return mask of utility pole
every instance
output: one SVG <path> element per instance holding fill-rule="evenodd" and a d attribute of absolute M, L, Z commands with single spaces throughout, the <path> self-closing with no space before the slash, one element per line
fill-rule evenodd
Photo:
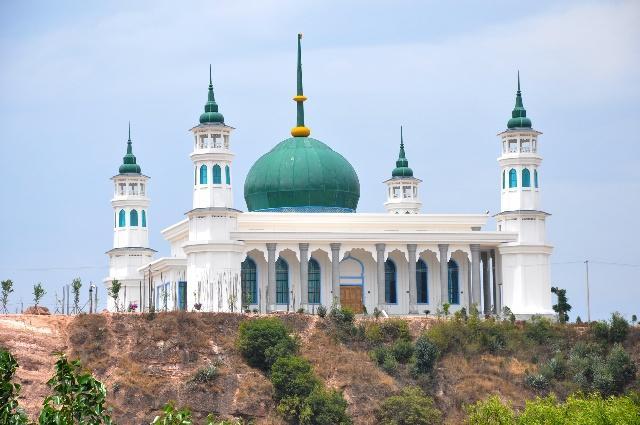
<path fill-rule="evenodd" d="M 92 282 L 90 282 L 89 293 L 89 299 L 90 303 L 89 314 L 92 314 L 93 312 L 93 286 Z"/>
<path fill-rule="evenodd" d="M 585 260 L 586 272 L 586 280 L 587 300 L 587 319 L 589 323 L 591 322 L 590 309 L 590 297 L 589 276 L 589 260 Z"/>

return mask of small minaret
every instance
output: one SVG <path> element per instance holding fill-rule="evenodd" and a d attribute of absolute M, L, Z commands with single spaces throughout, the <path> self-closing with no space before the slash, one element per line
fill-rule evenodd
<path fill-rule="evenodd" d="M 234 155 L 230 149 L 230 134 L 234 128 L 226 125 L 214 97 L 210 65 L 209 75 L 208 98 L 204 112 L 200 115 L 199 124 L 191 129 L 194 137 L 194 148 L 190 156 L 194 166 L 193 209 L 186 213 L 189 223 L 189 237 L 182 247 L 187 258 L 187 309 L 192 309 L 196 302 L 201 304 L 204 311 L 227 312 L 239 312 L 241 304 L 240 267 L 244 244 L 231 239 L 231 233 L 237 229 L 237 217 L 241 212 L 233 208 L 233 199 L 231 173 L 231 166 Z"/>
<path fill-rule="evenodd" d="M 231 169 L 232 162 L 234 155 L 230 149 L 230 137 L 233 127 L 225 125 L 223 116 L 218 110 L 218 106 L 215 100 L 212 82 L 210 65 L 210 80 L 208 88 L 208 100 L 205 106 L 205 110 L 199 120 L 200 124 L 191 129 L 194 136 L 194 149 L 190 156 L 194 167 L 193 205 L 193 209 L 214 207 L 233 208 Z"/>
<path fill-rule="evenodd" d="M 546 240 L 546 219 L 549 214 L 541 210 L 540 201 L 541 164 L 542 158 L 539 153 L 539 137 L 542 133 L 532 128 L 532 123 L 523 105 L 519 74 L 518 79 L 515 105 L 505 131 L 498 134 L 501 142 L 501 154 L 498 159 L 500 171 L 501 212 L 495 216 L 498 231 L 518 233 L 518 238 L 516 242 L 500 245 L 497 262 L 501 266 L 497 284 L 502 285 L 502 306 L 507 306 L 520 318 L 526 318 L 535 313 L 545 312 L 550 315 L 554 313 L 551 308 L 550 277 L 550 258 L 553 248 Z"/>
<path fill-rule="evenodd" d="M 413 177 L 413 171 L 408 165 L 408 161 L 405 155 L 403 139 L 403 130 L 401 125 L 400 150 L 398 159 L 396 162 L 396 167 L 392 172 L 392 178 L 384 182 L 387 186 L 387 200 L 384 205 L 388 212 L 392 214 L 416 214 L 420 213 L 420 208 L 422 204 L 419 199 L 418 192 L 418 187 L 422 180 Z"/>
<path fill-rule="evenodd" d="M 140 283 L 143 277 L 137 270 L 152 260 L 155 251 L 149 248 L 148 228 L 149 224 L 149 199 L 147 195 L 149 177 L 141 173 L 141 167 L 136 162 L 136 158 L 132 151 L 131 130 L 129 123 L 129 135 L 127 143 L 127 152 L 119 169 L 119 173 L 110 179 L 114 182 L 114 193 L 111 202 L 113 210 L 113 249 L 107 252 L 110 268 L 109 277 L 105 278 L 105 284 L 108 288 L 113 280 L 118 280 L 122 285 L 120 296 L 120 309 L 127 307 L 129 303 L 134 302 L 141 308 L 143 300 L 140 293 Z M 108 310 L 117 311 L 112 299 L 108 298 Z"/>

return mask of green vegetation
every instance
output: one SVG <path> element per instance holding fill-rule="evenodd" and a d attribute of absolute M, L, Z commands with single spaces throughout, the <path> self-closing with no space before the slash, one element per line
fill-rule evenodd
<path fill-rule="evenodd" d="M 237 345 L 248 364 L 261 369 L 268 373 L 274 388 L 274 397 L 278 403 L 277 410 L 288 421 L 302 425 L 348 425 L 352 423 L 346 412 L 347 404 L 340 392 L 325 390 L 320 380 L 315 374 L 309 361 L 297 355 L 299 348 L 299 341 L 290 335 L 286 327 L 279 318 L 258 318 L 240 323 Z M 332 309 L 329 315 L 331 321 L 340 333 L 351 334 L 354 328 L 353 323 L 354 316 L 352 312 L 342 309 Z"/>
<path fill-rule="evenodd" d="M 552 306 L 553 310 L 558 314 L 558 321 L 563 324 L 569 322 L 569 317 L 568 313 L 572 307 L 568 302 L 566 294 L 566 289 L 561 289 L 557 287 L 552 287 L 550 291 L 557 296 L 557 303 Z"/>
<path fill-rule="evenodd" d="M 113 279 L 115 280 L 112 280 L 111 285 L 107 290 L 108 296 L 112 298 L 114 301 L 114 305 L 117 312 L 121 311 L 120 310 L 119 303 L 119 295 L 121 288 L 122 284 L 117 279 Z"/>
<path fill-rule="evenodd" d="M 169 402 L 164 406 L 162 411 L 160 415 L 156 416 L 150 425 L 192 425 L 192 416 L 190 410 L 187 408 L 178 409 L 175 407 L 173 402 Z"/>
<path fill-rule="evenodd" d="M 434 425 L 442 423 L 442 414 L 435 406 L 433 399 L 425 394 L 419 387 L 405 387 L 400 394 L 386 398 L 379 408 L 376 413 L 376 417 L 378 425 Z"/>
<path fill-rule="evenodd" d="M 268 372 L 278 357 L 295 354 L 298 350 L 298 343 L 294 338 L 289 335 L 289 332 L 280 319 L 275 318 L 259 318 L 242 322 L 239 328 L 238 348 L 250 366 L 258 368 Z"/>
<path fill-rule="evenodd" d="M 79 313 L 79 306 L 80 290 L 82 285 L 80 277 L 73 279 L 71 286 L 74 298 L 73 302 L 74 304 L 74 310 L 72 310 L 76 313 Z"/>
<path fill-rule="evenodd" d="M 195 383 L 202 384 L 214 382 L 217 378 L 219 374 L 219 363 L 214 363 L 197 370 L 196 372 L 190 380 L 190 382 Z"/>
<path fill-rule="evenodd" d="M 2 313 L 9 313 L 7 308 L 9 295 L 14 292 L 12 280 L 8 279 L 1 282 L 1 289 L 0 302 L 2 306 Z"/>
<path fill-rule="evenodd" d="M 41 300 L 46 293 L 46 290 L 45 290 L 40 282 L 39 282 L 33 286 L 33 296 L 34 304 L 37 311 L 37 308 Z"/>
<path fill-rule="evenodd" d="M 17 401 L 21 386 L 12 382 L 18 364 L 14 357 L 7 351 L 0 351 L 0 423 L 10 425 L 20 425 L 27 424 L 28 420 L 26 415 L 19 407 Z"/>
<path fill-rule="evenodd" d="M 527 401 L 524 409 L 520 412 L 516 412 L 509 403 L 503 403 L 496 395 L 467 407 L 468 418 L 465 424 L 472 425 L 535 425 L 542 424 L 565 425 L 585 424 L 602 425 L 635 425 L 640 424 L 640 404 L 638 395 L 634 396 L 621 396 L 604 398 L 595 394 L 587 396 L 570 395 L 564 403 L 558 402 L 554 396 Z"/>
<path fill-rule="evenodd" d="M 431 373 L 434 367 L 436 361 L 439 356 L 439 349 L 427 336 L 423 335 L 416 340 L 415 355 L 415 372 L 421 374 Z"/>

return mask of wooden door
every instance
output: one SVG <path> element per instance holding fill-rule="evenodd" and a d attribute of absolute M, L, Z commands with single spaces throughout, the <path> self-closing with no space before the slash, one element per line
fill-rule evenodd
<path fill-rule="evenodd" d="M 350 309 L 355 313 L 363 313 L 362 296 L 362 286 L 340 286 L 340 302 L 341 306 L 346 307 Z"/>

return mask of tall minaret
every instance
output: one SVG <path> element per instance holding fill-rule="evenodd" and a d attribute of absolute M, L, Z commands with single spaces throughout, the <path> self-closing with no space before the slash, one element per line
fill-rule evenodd
<path fill-rule="evenodd" d="M 233 208 L 233 203 L 231 173 L 231 166 L 234 155 L 230 149 L 230 137 L 233 127 L 225 125 L 223 116 L 218 110 L 218 106 L 215 100 L 212 82 L 210 65 L 209 75 L 210 79 L 208 90 L 208 100 L 205 106 L 205 112 L 199 117 L 200 124 L 191 129 L 194 136 L 194 149 L 190 156 L 194 166 L 193 209 L 214 207 Z"/>
<path fill-rule="evenodd" d="M 147 185 L 149 177 L 141 173 L 141 167 L 136 162 L 136 158 L 132 151 L 131 129 L 129 124 L 129 135 L 127 145 L 127 152 L 119 169 L 119 173 L 110 179 L 114 182 L 114 193 L 111 202 L 113 210 L 113 229 L 114 233 L 113 248 L 108 252 L 110 268 L 109 277 L 105 278 L 105 286 L 110 287 L 112 281 L 117 280 L 122 284 L 120 295 L 120 309 L 125 308 L 133 301 L 141 308 L 143 302 L 140 292 L 142 274 L 136 270 L 151 261 L 155 251 L 149 248 L 148 228 L 149 220 L 149 199 L 147 195 Z M 108 298 L 108 310 L 113 311 L 117 310 L 112 298 Z"/>
<path fill-rule="evenodd" d="M 219 111 L 215 100 L 210 67 L 209 74 L 208 98 L 204 112 L 200 116 L 198 125 L 191 129 L 194 136 L 194 148 L 190 156 L 193 163 L 194 180 L 193 193 L 193 209 L 186 213 L 189 221 L 189 240 L 182 246 L 187 258 L 187 309 L 192 309 L 195 303 L 201 304 L 204 311 L 227 312 L 239 312 L 241 305 L 240 270 L 243 243 L 231 239 L 230 233 L 237 229 L 237 217 L 241 212 L 233 208 L 233 199 L 231 173 L 232 160 L 234 156 L 230 149 L 230 134 L 234 128 L 225 124 L 223 115 Z"/>
<path fill-rule="evenodd" d="M 392 214 L 418 214 L 422 203 L 420 202 L 418 194 L 418 187 L 422 180 L 413 177 L 413 171 L 409 166 L 405 153 L 403 138 L 403 130 L 401 125 L 400 144 L 400 149 L 399 156 L 396 162 L 396 167 L 392 172 L 392 178 L 384 182 L 387 186 L 387 200 L 384 205 L 388 212 Z"/>
<path fill-rule="evenodd" d="M 536 312 L 547 312 L 552 315 L 550 286 L 550 256 L 553 248 L 546 241 L 545 221 L 549 214 L 541 210 L 540 203 L 541 162 L 542 158 L 539 153 L 539 137 L 542 133 L 533 129 L 531 119 L 527 117 L 522 98 L 519 73 L 515 105 L 505 131 L 497 134 L 501 141 L 501 154 L 498 160 L 500 168 L 501 212 L 496 215 L 497 231 L 517 232 L 519 241 L 502 245 L 499 249 L 502 274 L 502 282 L 503 300 L 502 305 L 507 306 L 517 315 L 525 317 Z"/>

